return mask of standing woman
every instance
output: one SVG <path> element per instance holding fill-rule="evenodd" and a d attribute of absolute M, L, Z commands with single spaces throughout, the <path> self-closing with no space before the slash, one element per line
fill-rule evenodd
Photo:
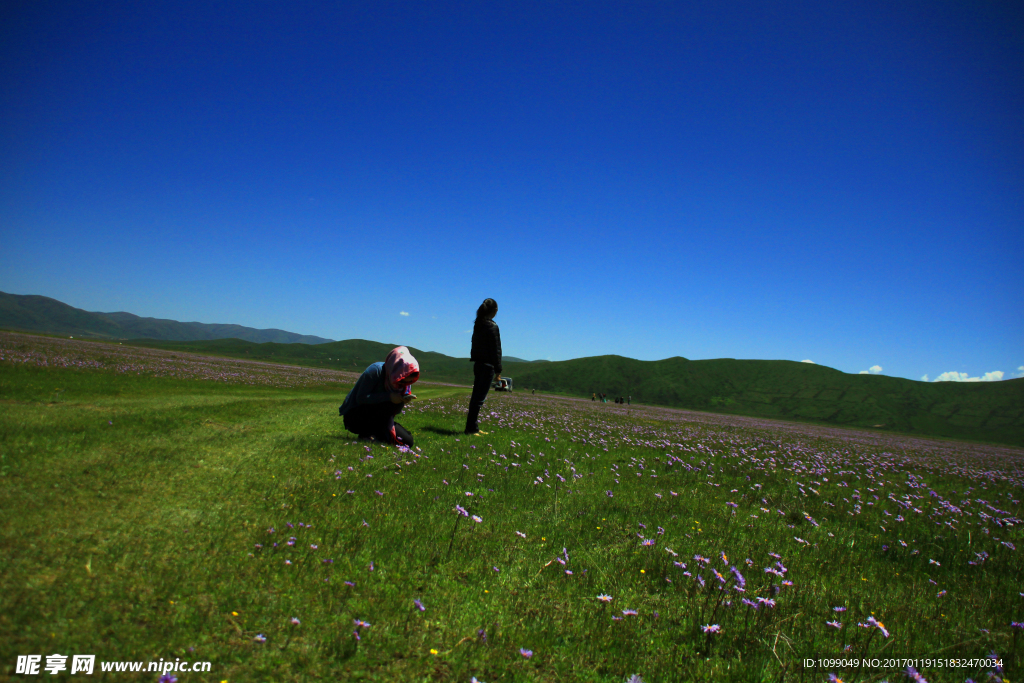
<path fill-rule="evenodd" d="M 413 447 L 413 439 L 409 431 L 393 420 L 414 397 L 410 386 L 419 379 L 419 364 L 406 347 L 400 346 L 393 349 L 384 361 L 371 364 L 362 374 L 340 407 L 339 412 L 344 419 L 345 428 L 363 438 L 373 438 L 385 443 Z"/>
<path fill-rule="evenodd" d="M 478 422 L 479 414 L 494 378 L 501 379 L 502 355 L 499 328 L 493 320 L 499 308 L 495 300 L 486 298 L 478 309 L 472 337 L 471 359 L 474 363 L 474 382 L 465 429 L 465 433 L 471 435 L 486 435 L 487 432 L 480 431 Z"/>

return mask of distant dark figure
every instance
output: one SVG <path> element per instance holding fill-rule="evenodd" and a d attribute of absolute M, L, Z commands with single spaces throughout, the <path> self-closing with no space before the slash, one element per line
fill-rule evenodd
<path fill-rule="evenodd" d="M 532 395 L 535 395 L 535 389 L 532 389 L 531 392 Z"/>
<path fill-rule="evenodd" d="M 400 346 L 392 350 L 385 361 L 371 364 L 362 374 L 339 408 L 339 413 L 344 419 L 345 428 L 363 438 L 374 438 L 385 443 L 413 447 L 413 437 L 407 430 L 394 420 L 395 416 L 401 413 L 404 406 L 416 397 L 412 394 L 411 385 L 419 379 L 418 363 L 406 347 Z"/>
<path fill-rule="evenodd" d="M 627 405 L 631 405 L 631 396 L 627 396 Z"/>
<path fill-rule="evenodd" d="M 625 399 L 624 398 L 620 396 L 618 399 L 618 402 L 620 405 L 625 403 Z"/>
<path fill-rule="evenodd" d="M 592 401 L 596 401 L 596 393 L 592 393 Z"/>
<path fill-rule="evenodd" d="M 478 309 L 472 337 L 471 359 L 474 363 L 474 383 L 464 432 L 469 435 L 486 435 L 487 433 L 480 430 L 478 421 L 480 412 L 493 381 L 501 378 L 502 362 L 502 354 L 499 328 L 493 320 L 499 308 L 494 299 L 486 298 Z"/>

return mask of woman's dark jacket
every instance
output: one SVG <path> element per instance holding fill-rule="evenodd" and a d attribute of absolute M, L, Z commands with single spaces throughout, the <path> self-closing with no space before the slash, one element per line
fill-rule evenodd
<path fill-rule="evenodd" d="M 493 366 L 496 374 L 501 374 L 502 368 L 502 354 L 499 327 L 492 319 L 476 320 L 472 337 L 471 361 L 488 364 Z"/>

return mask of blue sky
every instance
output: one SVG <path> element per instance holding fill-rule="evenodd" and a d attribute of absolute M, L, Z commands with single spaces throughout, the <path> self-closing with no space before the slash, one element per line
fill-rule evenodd
<path fill-rule="evenodd" d="M 497 299 L 505 354 L 556 360 L 614 353 L 646 360 L 670 357 L 810 360 L 850 373 L 869 371 L 914 379 L 1024 376 L 1024 4 L 999 2 L 822 3 L 818 2 L 299 3 L 3 2 L 0 17 L 0 291 L 49 296 L 88 310 L 283 329 L 337 339 L 363 338 L 467 356 L 474 309 L 485 296 Z"/>

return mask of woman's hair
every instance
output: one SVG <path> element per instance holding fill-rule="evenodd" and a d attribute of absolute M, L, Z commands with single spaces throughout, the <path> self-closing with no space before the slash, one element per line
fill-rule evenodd
<path fill-rule="evenodd" d="M 477 321 L 486 319 L 490 319 L 494 317 L 498 310 L 498 306 L 495 300 L 487 297 L 483 302 L 478 309 L 476 317 Z"/>

